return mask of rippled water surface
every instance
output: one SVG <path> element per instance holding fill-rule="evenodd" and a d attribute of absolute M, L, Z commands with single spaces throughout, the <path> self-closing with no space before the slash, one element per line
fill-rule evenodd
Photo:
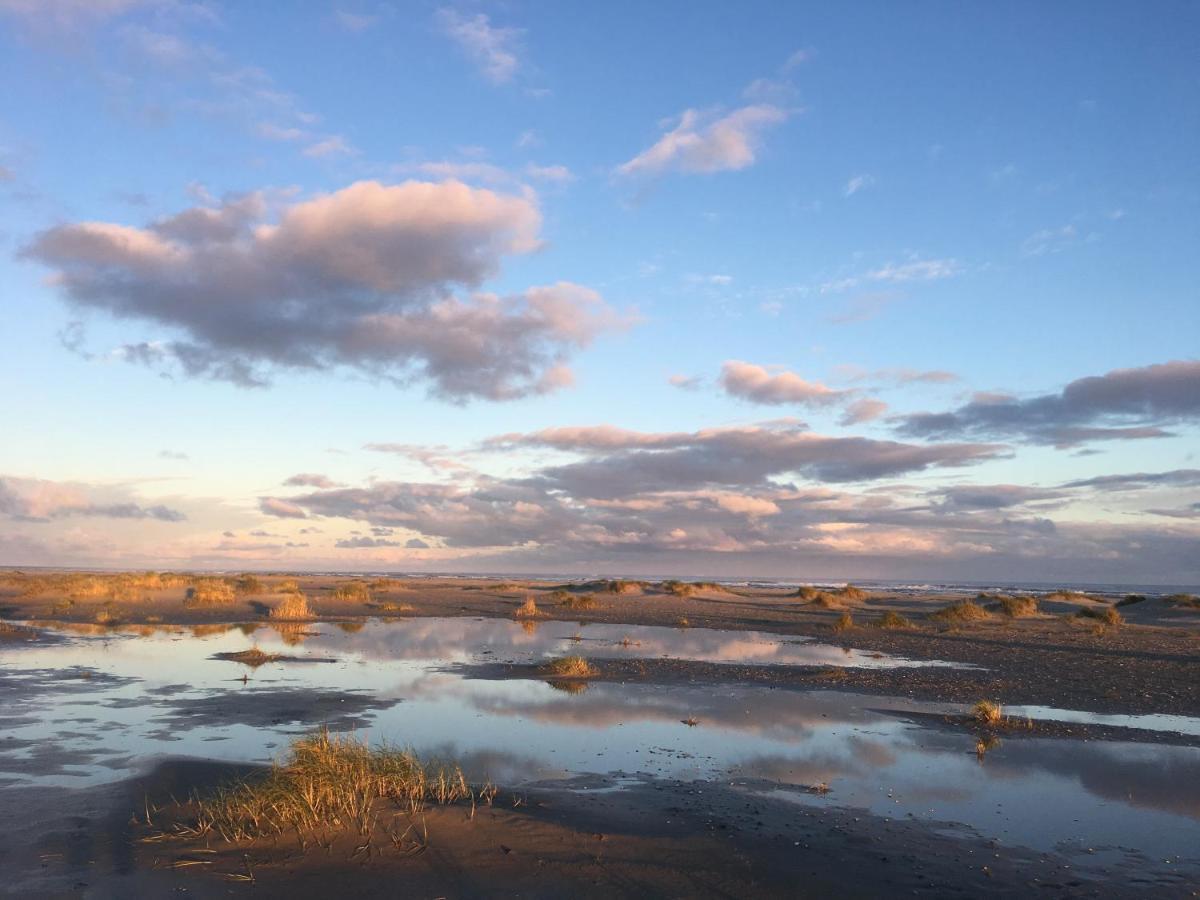
<path fill-rule="evenodd" d="M 1090 859 L 1133 859 L 1142 865 L 1199 865 L 1200 852 L 1200 748 L 1159 744 L 1015 737 L 978 749 L 974 735 L 910 713 L 948 711 L 951 707 L 828 691 L 802 692 L 732 684 L 567 684 L 479 677 L 493 661 L 527 663 L 570 652 L 593 658 L 670 658 L 719 663 L 904 666 L 918 663 L 765 633 L 545 622 L 528 625 L 502 620 L 416 618 L 351 626 L 215 627 L 65 632 L 65 640 L 6 648 L 0 658 L 0 803 L 4 786 L 34 783 L 82 786 L 126 777 L 169 755 L 266 762 L 279 754 L 291 736 L 322 724 L 460 759 L 472 775 L 509 786 L 580 775 L 648 776 L 729 781 L 806 804 L 855 806 L 881 815 L 963 823 L 987 837 Z M 249 667 L 212 657 L 254 646 L 306 660 Z M 1184 717 L 1117 717 L 1107 723 L 1197 733 L 1198 721 Z M 1083 714 L 1031 708 L 1021 714 L 1066 720 Z"/>

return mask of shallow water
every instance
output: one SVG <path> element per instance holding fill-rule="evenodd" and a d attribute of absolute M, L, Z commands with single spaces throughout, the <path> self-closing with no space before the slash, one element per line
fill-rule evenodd
<path fill-rule="evenodd" d="M 1200 749 L 1155 744 L 1014 737 L 978 755 L 974 735 L 905 717 L 906 712 L 945 712 L 949 706 L 835 692 L 801 692 L 742 685 L 592 684 L 575 693 L 539 680 L 493 680 L 471 677 L 475 663 L 533 661 L 573 651 L 589 657 L 660 657 L 759 664 L 914 665 L 906 661 L 763 633 L 543 622 L 530 627 L 504 620 L 426 619 L 369 622 L 359 629 L 323 624 L 244 630 L 203 628 L 69 634 L 65 641 L 7 648 L 0 663 L 0 803 L 4 784 L 86 785 L 123 778 L 168 755 L 263 763 L 279 755 L 292 735 L 322 724 L 461 760 L 471 776 L 510 786 L 588 774 L 717 780 L 815 805 L 844 805 L 887 816 L 962 823 L 999 842 L 1069 853 L 1081 863 L 1134 859 L 1140 865 L 1177 866 L 1176 856 L 1200 864 Z M 254 670 L 212 656 L 252 647 L 327 662 L 273 663 Z M 1147 723 L 1144 716 L 1107 724 L 1151 725 L 1189 733 L 1200 723 L 1185 717 Z M 1067 720 L 1076 713 L 1030 709 L 1020 713 Z M 827 795 L 808 792 L 818 782 L 830 786 Z"/>

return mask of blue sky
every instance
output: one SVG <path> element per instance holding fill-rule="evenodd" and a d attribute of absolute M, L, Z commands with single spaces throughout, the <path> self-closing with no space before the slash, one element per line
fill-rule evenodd
<path fill-rule="evenodd" d="M 0 455 L 0 564 L 449 569 L 829 577 L 948 577 L 1196 582 L 1200 512 L 1197 213 L 1200 116 L 1194 4 L 848 4 L 837 6 L 690 4 L 224 4 L 158 0 L 0 0 L 0 318 L 7 339 L 0 372 L 8 431 Z"/>

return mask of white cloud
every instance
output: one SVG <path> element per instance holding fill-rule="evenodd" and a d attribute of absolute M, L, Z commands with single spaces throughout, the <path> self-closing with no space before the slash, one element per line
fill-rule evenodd
<path fill-rule="evenodd" d="M 790 114 L 788 110 L 769 104 L 756 104 L 737 109 L 715 120 L 692 109 L 686 110 L 679 118 L 678 124 L 667 132 L 652 146 L 617 168 L 617 173 L 624 176 L 659 174 L 668 171 L 703 173 L 743 169 L 755 163 L 763 131 L 786 120 Z"/>
<path fill-rule="evenodd" d="M 864 190 L 874 186 L 875 180 L 873 176 L 869 174 L 862 174 L 852 177 L 847 183 L 843 192 L 844 196 L 848 198 Z"/>
<path fill-rule="evenodd" d="M 821 383 L 806 381 L 793 372 L 785 370 L 773 372 L 766 367 L 731 359 L 723 364 L 719 382 L 724 391 L 729 395 L 759 403 L 779 405 L 788 404 L 815 406 L 826 406 L 844 401 L 852 392 L 835 390 Z"/>
<path fill-rule="evenodd" d="M 488 16 L 481 13 L 471 16 L 466 16 L 450 8 L 441 8 L 437 14 L 437 21 L 443 32 L 460 46 L 488 80 L 496 84 L 507 83 L 513 79 L 520 64 L 516 48 L 516 44 L 521 32 L 517 29 L 492 26 Z"/>

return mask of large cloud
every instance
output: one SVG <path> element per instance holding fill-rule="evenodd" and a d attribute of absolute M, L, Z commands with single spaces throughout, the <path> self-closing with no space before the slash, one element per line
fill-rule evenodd
<path fill-rule="evenodd" d="M 773 372 L 765 367 L 737 360 L 729 360 L 723 364 L 719 382 L 724 391 L 732 396 L 764 404 L 786 404 L 816 406 L 826 406 L 844 401 L 854 392 L 831 389 L 822 383 L 806 381 L 793 372 L 784 370 Z"/>
<path fill-rule="evenodd" d="M 1171 361 L 1139 368 L 1113 370 L 1101 376 L 1084 377 L 1069 383 L 1061 392 L 1023 399 L 1006 395 L 984 395 L 953 411 L 942 413 L 920 413 L 902 418 L 900 433 L 921 438 L 1013 438 L 1065 447 L 1096 440 L 1154 438 L 1168 435 L 1163 426 L 1200 420 L 1200 361 Z"/>
<path fill-rule="evenodd" d="M 188 517 L 182 512 L 161 504 L 145 505 L 123 499 L 118 500 L 96 499 L 91 495 L 96 492 L 79 485 L 43 480 L 0 476 L 0 514 L 17 519 L 40 521 L 78 516 L 120 519 L 147 519 L 165 522 L 182 522 Z"/>
<path fill-rule="evenodd" d="M 565 281 L 507 296 L 479 293 L 456 297 L 454 289 L 473 290 L 498 271 L 503 256 L 533 252 L 539 245 L 540 210 L 529 196 L 507 195 L 458 183 L 409 181 L 393 186 L 365 180 L 327 195 L 286 205 L 272 218 L 268 196 L 262 192 L 229 198 L 217 205 L 195 207 L 141 229 L 102 221 L 61 225 L 40 234 L 22 253 L 55 269 L 54 284 L 75 305 L 169 327 L 183 336 L 180 340 L 131 344 L 123 350 L 128 359 L 149 363 L 176 362 L 189 374 L 253 384 L 263 383 L 270 367 L 325 369 L 343 366 L 399 381 L 426 380 L 433 394 L 456 401 L 474 397 L 505 399 L 554 390 L 571 382 L 565 357 L 603 331 L 624 324 L 594 291 Z"/>
<path fill-rule="evenodd" d="M 787 119 L 789 111 L 771 104 L 755 104 L 734 110 L 719 118 L 712 119 L 693 109 L 686 110 L 679 118 L 678 124 L 667 132 L 653 145 L 617 168 L 619 175 L 654 175 L 669 171 L 692 173 L 709 173 L 746 168 L 755 162 L 762 131 Z"/>

